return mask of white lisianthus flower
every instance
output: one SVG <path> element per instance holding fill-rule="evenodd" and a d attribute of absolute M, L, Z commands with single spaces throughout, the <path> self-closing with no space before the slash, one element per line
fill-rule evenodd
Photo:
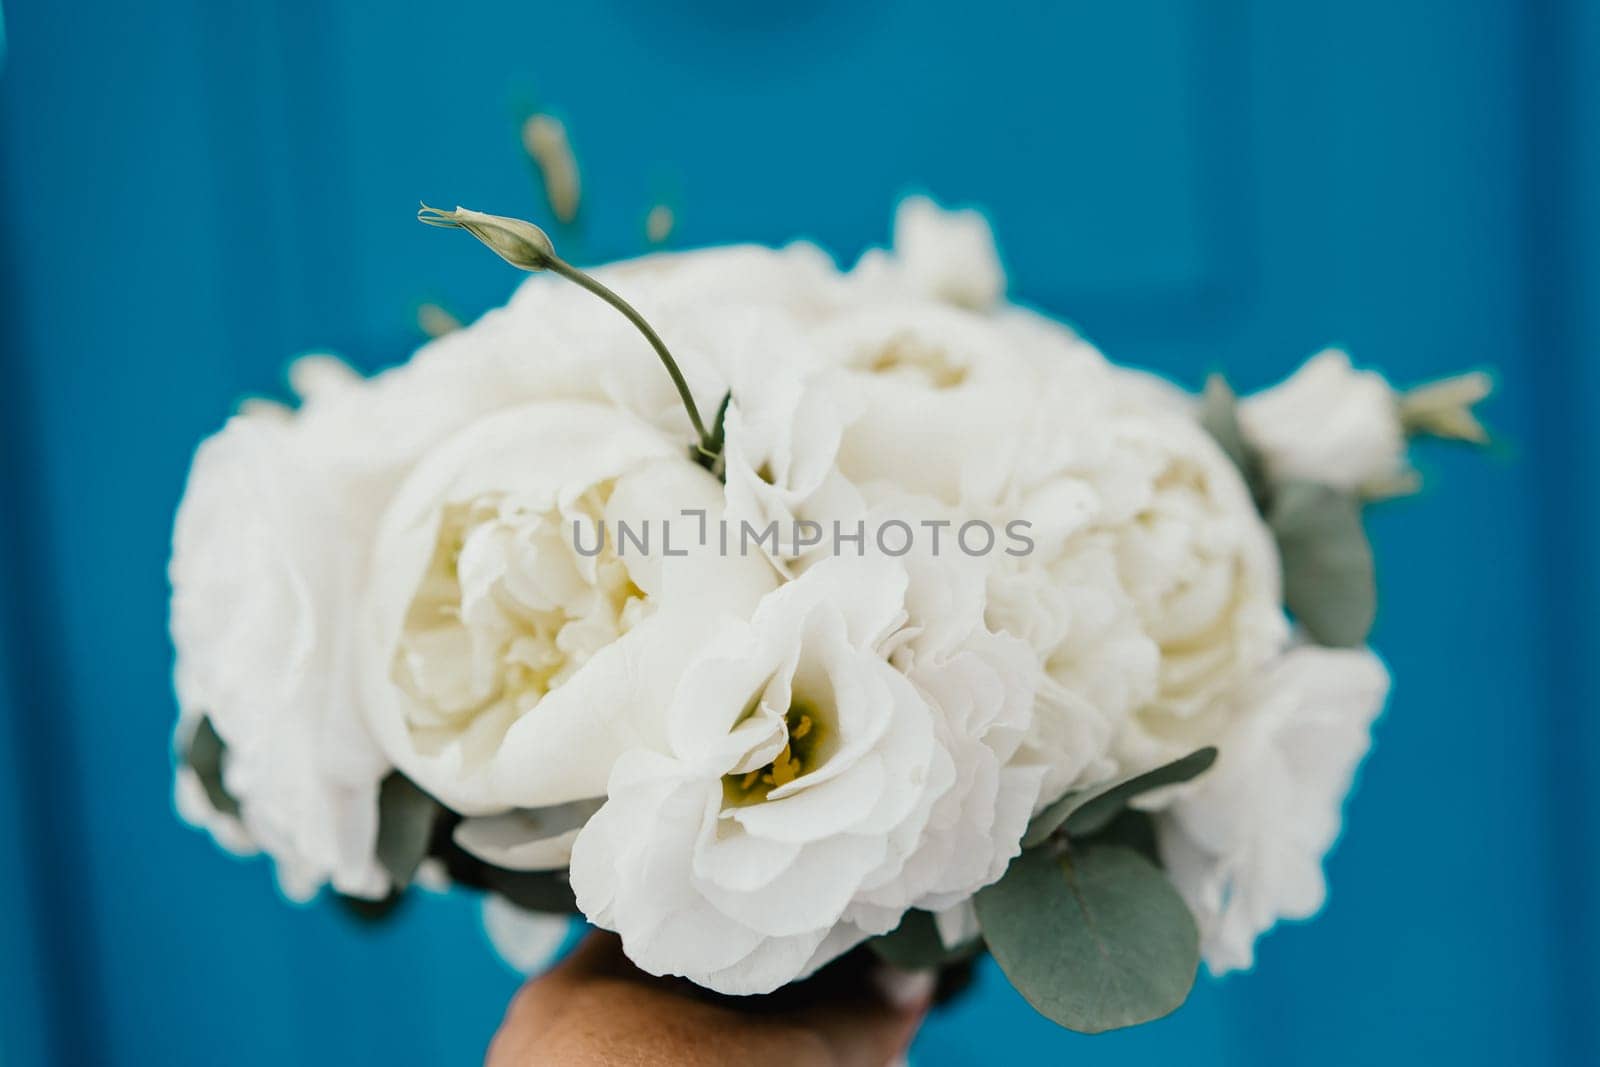
<path fill-rule="evenodd" d="M 628 752 L 615 764 L 605 805 L 578 834 L 570 870 L 579 905 L 592 922 L 620 933 L 630 959 L 650 973 L 683 975 L 711 989 L 734 994 L 764 993 L 803 976 L 864 938 L 892 930 L 911 906 L 949 907 L 998 877 L 1015 854 L 1038 788 L 1037 771 L 1007 767 L 1031 715 L 1033 662 L 1023 646 L 988 632 L 981 624 L 981 578 L 961 578 L 882 557 L 836 557 L 816 564 L 766 597 L 747 622 L 732 622 L 695 654 L 670 698 L 665 746 Z M 924 632 L 910 621 L 927 610 Z"/>
<path fill-rule="evenodd" d="M 1309 919 L 1326 899 L 1322 860 L 1339 836 L 1342 804 L 1370 742 L 1370 729 L 1385 700 L 1390 680 L 1381 662 L 1370 651 L 1301 646 L 1286 653 L 1230 698 L 1229 729 L 1218 741 L 1218 762 L 1156 818 L 1163 863 L 1200 924 L 1203 955 L 1214 974 L 1252 966 L 1255 939 L 1280 919 Z"/>
<path fill-rule="evenodd" d="M 1331 349 L 1314 356 L 1286 381 L 1242 400 L 1237 414 L 1246 437 L 1260 452 L 1269 474 L 1278 479 L 1304 479 L 1349 491 L 1388 482 L 1404 470 L 1405 437 L 1396 395 L 1387 381 L 1377 372 L 1355 370 L 1345 352 Z"/>
<path fill-rule="evenodd" d="M 842 374 L 819 364 L 814 349 L 805 342 L 805 325 L 785 313 L 738 316 L 726 325 L 716 347 L 728 372 L 731 399 L 726 416 L 723 459 L 726 490 L 726 519 L 736 531 L 746 523 L 757 539 L 776 524 L 770 552 L 781 564 L 825 543 L 833 530 L 817 516 L 832 518 L 861 509 L 856 492 L 838 469 L 837 454 L 846 428 L 861 414 L 860 400 Z M 808 524 L 797 535 L 796 522 Z"/>
<path fill-rule="evenodd" d="M 757 560 L 707 560 L 698 518 L 681 516 L 683 509 L 703 509 L 714 522 L 720 497 L 715 479 L 688 460 L 685 446 L 611 406 L 557 402 L 510 409 L 479 421 L 426 455 L 394 497 L 378 531 L 362 633 L 364 700 L 370 727 L 391 760 L 418 785 L 458 813 L 481 816 L 602 796 L 613 760 L 624 749 L 656 741 L 665 729 L 653 707 L 704 618 L 746 610 L 773 582 L 770 570 Z M 686 583 L 669 613 L 655 610 L 675 581 Z"/>

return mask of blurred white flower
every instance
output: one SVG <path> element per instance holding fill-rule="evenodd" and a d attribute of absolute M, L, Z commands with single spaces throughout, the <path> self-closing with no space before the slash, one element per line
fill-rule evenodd
<path fill-rule="evenodd" d="M 224 786 L 240 805 L 239 821 L 248 837 L 274 857 L 285 893 L 302 900 L 326 880 L 348 895 L 377 898 L 389 884 L 374 856 L 377 785 L 389 767 L 361 722 L 351 637 L 362 556 L 358 532 L 367 528 L 327 460 L 337 440 L 318 440 L 288 416 L 238 415 L 198 450 L 176 519 L 171 565 L 171 627 L 177 654 L 175 680 L 186 739 L 200 715 L 208 718 L 227 748 L 222 768 Z M 202 809 L 183 803 L 188 818 Z M 230 829 L 218 839 L 234 845 Z"/>
<path fill-rule="evenodd" d="M 1325 901 L 1322 861 L 1339 836 L 1343 803 L 1359 764 L 1369 748 L 1371 725 L 1381 710 L 1390 684 L 1384 665 L 1371 652 L 1303 646 L 1288 652 L 1230 698 L 1229 729 L 1220 739 L 1218 762 L 1157 819 L 1162 862 L 1196 916 L 1201 930 L 1203 955 L 1213 973 L 1252 966 L 1255 939 L 1280 919 L 1308 919 Z"/>
<path fill-rule="evenodd" d="M 1287 380 L 1241 401 L 1238 416 L 1245 435 L 1260 452 L 1269 474 L 1278 479 L 1301 478 L 1348 491 L 1387 483 L 1404 470 L 1405 438 L 1395 391 L 1378 372 L 1354 370 L 1346 353 L 1331 348 L 1313 357 Z"/>

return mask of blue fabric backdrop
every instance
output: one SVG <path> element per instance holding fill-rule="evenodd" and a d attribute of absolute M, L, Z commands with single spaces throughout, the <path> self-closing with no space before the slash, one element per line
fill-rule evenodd
<path fill-rule="evenodd" d="M 1352 0 L 1339 4 L 1125 0 L 1120 4 L 796 3 L 771 11 L 737 0 L 599 0 L 589 4 L 8 0 L 0 78 L 0 629 L 0 1063 L 475 1063 L 516 981 L 489 953 L 469 899 L 414 900 L 391 928 L 359 930 L 327 903 L 296 909 L 280 901 L 264 863 L 229 860 L 171 814 L 167 744 L 171 706 L 164 571 L 171 517 L 193 447 L 245 394 L 281 394 L 288 357 L 328 348 L 369 369 L 404 358 L 417 342 L 413 309 L 429 298 L 469 316 L 503 299 L 517 279 L 468 241 L 443 239 L 410 220 L 417 200 L 539 213 L 515 122 L 533 104 L 566 116 L 586 178 L 585 258 L 640 251 L 642 214 L 661 196 L 678 208 L 677 245 L 811 236 L 845 259 L 886 236 L 892 202 L 909 188 L 989 208 L 1019 297 L 1075 321 L 1111 354 L 1196 383 L 1217 366 L 1255 388 L 1332 342 L 1405 382 L 1476 365 L 1498 367 L 1503 391 L 1487 413 L 1505 441 L 1489 458 L 1439 449 L 1423 455 L 1430 489 L 1373 517 L 1385 601 L 1375 640 L 1398 680 L 1330 869 L 1331 901 L 1320 920 L 1272 934 L 1253 974 L 1200 982 L 1190 1005 L 1159 1025 L 1094 1040 L 1057 1032 L 988 971 L 971 1000 L 931 1023 L 918 1047 L 921 1066 L 994 1062 L 993 1048 L 1092 1064 L 1581 1063 L 1600 1056 L 1595 862 L 1600 833 L 1596 597 L 1600 190 L 1600 6 L 1576 0 Z"/>

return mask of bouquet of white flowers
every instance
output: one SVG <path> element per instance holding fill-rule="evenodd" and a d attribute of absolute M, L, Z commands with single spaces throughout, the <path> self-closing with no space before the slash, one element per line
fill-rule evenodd
<path fill-rule="evenodd" d="M 252 401 L 199 448 L 176 521 L 171 569 L 180 812 L 232 850 L 267 852 L 289 897 L 331 890 L 380 912 L 412 883 L 465 885 L 489 894 L 499 929 L 528 913 L 575 914 L 616 933 L 638 967 L 733 995 L 775 991 L 863 943 L 900 966 L 940 966 L 986 950 L 1037 1010 L 1073 1030 L 1100 1031 L 1161 1017 L 1184 1001 L 1202 956 L 1214 971 L 1250 966 L 1254 939 L 1281 917 L 1309 917 L 1324 900 L 1323 863 L 1389 681 L 1365 643 L 1376 602 L 1362 507 L 1415 486 L 1405 447 L 1415 434 L 1482 440 L 1470 406 L 1489 390 L 1481 374 L 1402 392 L 1330 350 L 1281 385 L 1238 402 L 1219 378 L 1199 397 L 1112 363 L 1062 324 L 1005 301 L 1004 280 L 984 219 L 913 198 L 897 214 L 894 245 L 843 273 L 815 246 L 711 248 L 577 271 L 532 224 L 463 210 L 422 212 L 424 222 L 466 229 L 531 277 L 506 307 L 426 345 L 407 363 L 365 380 L 330 358 L 302 358 L 289 373 L 299 407 Z"/>

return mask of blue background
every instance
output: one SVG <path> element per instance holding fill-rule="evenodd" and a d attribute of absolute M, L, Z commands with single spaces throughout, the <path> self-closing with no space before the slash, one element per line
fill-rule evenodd
<path fill-rule="evenodd" d="M 1177 1016 L 1140 1030 L 1091 1040 L 1055 1031 L 988 970 L 974 998 L 926 1027 L 919 1065 L 992 1063 L 998 1048 L 1093 1064 L 1600 1063 L 1600 931 L 1593 906 L 1600 816 L 1595 552 L 1600 338 L 1600 5 L 1574 0 L 1350 0 L 1337 4 L 1124 0 L 1120 4 L 792 3 L 773 10 L 734 0 L 598 0 L 586 4 L 5 0 L 7 54 L 0 72 L 0 629 L 0 1063 L 476 1063 L 515 982 L 485 946 L 470 899 L 420 898 L 382 931 L 356 929 L 331 906 L 285 907 L 262 861 L 231 861 L 172 815 L 167 741 L 172 714 L 164 568 L 172 514 L 193 448 L 245 394 L 281 394 L 289 356 L 329 348 L 368 368 L 403 359 L 416 344 L 415 305 L 432 298 L 469 317 L 503 299 L 517 279 L 480 250 L 412 222 L 417 199 L 543 217 L 515 125 L 536 104 L 565 116 L 584 172 L 587 222 L 562 247 L 590 261 L 642 250 L 642 215 L 663 196 L 678 209 L 677 245 L 811 236 L 845 259 L 886 238 L 892 202 L 910 188 L 990 210 L 1018 297 L 1075 321 L 1116 359 L 1155 366 L 1191 384 L 1221 366 L 1245 389 L 1265 385 L 1329 342 L 1407 382 L 1478 365 L 1498 368 L 1502 391 L 1486 412 L 1504 442 L 1488 457 L 1438 447 L 1423 454 L 1429 491 L 1373 515 L 1384 600 L 1375 642 L 1395 671 L 1395 692 L 1330 866 L 1331 902 L 1319 920 L 1270 935 L 1251 974 L 1201 982 Z"/>

